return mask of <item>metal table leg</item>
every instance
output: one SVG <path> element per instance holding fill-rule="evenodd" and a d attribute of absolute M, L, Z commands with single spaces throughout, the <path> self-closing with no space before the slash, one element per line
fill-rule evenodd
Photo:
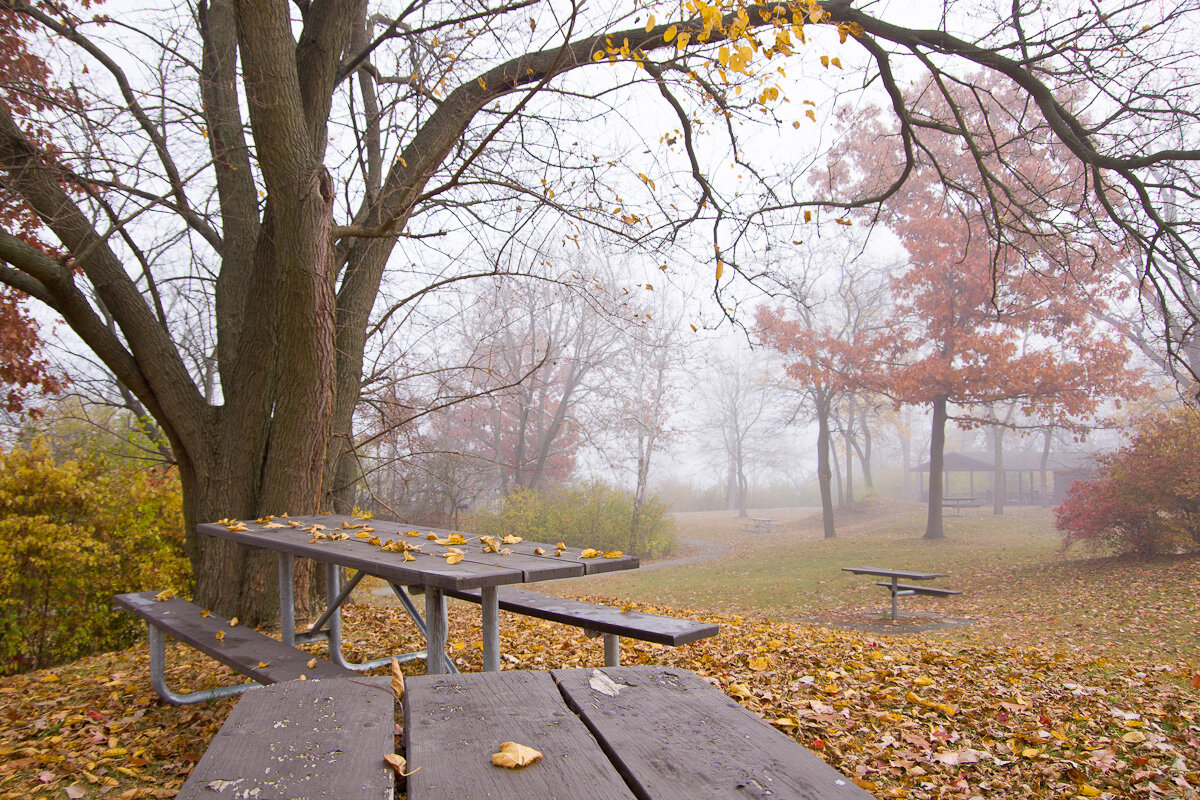
<path fill-rule="evenodd" d="M 483 670 L 487 672 L 495 672 L 500 670 L 500 652 L 497 590 L 495 586 L 481 588 L 482 626 Z"/>
<path fill-rule="evenodd" d="M 403 657 L 397 657 L 401 662 L 418 658 L 427 659 L 428 648 L 428 637 L 426 621 L 414 604 L 412 599 L 402 586 L 392 583 L 390 585 L 402 606 L 427 642 L 427 651 L 408 654 Z M 445 654 L 444 661 L 446 669 L 444 674 L 453 674 L 459 672 L 449 656 Z M 444 609 L 444 596 L 442 603 Z"/>
<path fill-rule="evenodd" d="M 891 595 L 891 619 L 893 623 L 896 621 L 898 604 L 897 597 L 898 585 L 898 579 L 896 576 L 892 576 L 890 589 Z"/>
<path fill-rule="evenodd" d="M 445 599 L 440 588 L 425 586 L 426 655 L 427 674 L 446 674 L 445 652 L 448 634 Z"/>
<path fill-rule="evenodd" d="M 285 552 L 278 552 L 278 584 L 280 604 L 281 641 L 288 646 L 295 646 L 294 596 L 293 591 L 293 555 Z"/>

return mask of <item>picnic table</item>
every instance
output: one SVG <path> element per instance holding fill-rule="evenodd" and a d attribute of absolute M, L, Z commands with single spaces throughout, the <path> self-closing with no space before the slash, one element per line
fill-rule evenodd
<path fill-rule="evenodd" d="M 983 499 L 976 497 L 959 497 L 942 497 L 942 506 L 946 508 L 954 508 L 956 511 L 956 516 L 961 516 L 961 508 L 978 508 L 984 504 Z"/>
<path fill-rule="evenodd" d="M 751 518 L 746 524 L 744 529 L 748 532 L 763 533 L 775 532 L 779 530 L 780 526 L 777 520 L 772 518 Z"/>
<path fill-rule="evenodd" d="M 855 574 L 887 578 L 888 582 L 880 582 L 879 585 L 889 589 L 891 598 L 891 619 L 894 623 L 897 618 L 898 597 L 902 595 L 923 594 L 938 596 L 947 596 L 961 593 L 958 591 L 934 587 L 918 586 L 906 583 L 900 583 L 900 581 L 926 581 L 946 576 L 943 574 L 911 571 L 859 566 L 861 567 L 844 567 L 843 570 Z"/>
<path fill-rule="evenodd" d="M 496 587 L 597 574 L 638 568 L 639 560 L 629 555 L 583 557 L 584 549 L 519 540 L 491 548 L 475 534 L 335 515 L 297 517 L 199 524 L 197 532 L 278 553 L 278 583 L 280 598 L 281 640 L 291 647 L 298 641 L 329 639 L 330 660 L 342 666 L 365 669 L 365 665 L 346 665 L 340 653 L 340 608 L 363 576 L 372 575 L 389 582 L 406 612 L 426 638 L 426 651 L 405 656 L 426 659 L 429 674 L 456 671 L 445 652 L 447 642 L 446 591 L 478 590 L 482 621 L 483 668 L 487 671 L 499 671 L 499 603 Z M 313 559 L 326 565 L 327 609 L 308 631 L 295 632 L 293 570 L 295 556 Z M 406 588 L 424 593 L 424 615 L 420 613 Z M 358 571 L 343 588 L 339 585 L 341 567 Z"/>

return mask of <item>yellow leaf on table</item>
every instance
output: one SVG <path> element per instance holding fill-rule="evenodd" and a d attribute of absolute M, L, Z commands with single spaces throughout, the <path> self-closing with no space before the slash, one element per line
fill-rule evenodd
<path fill-rule="evenodd" d="M 229 623 L 231 627 L 236 627 L 238 624 L 238 619 L 237 617 L 233 617 L 230 621 Z"/>
<path fill-rule="evenodd" d="M 307 669 L 315 669 L 317 665 L 317 659 L 312 657 L 306 664 Z"/>
<path fill-rule="evenodd" d="M 219 630 L 215 635 L 216 640 L 219 642 L 223 642 L 224 638 L 225 638 L 225 634 L 224 630 Z"/>
<path fill-rule="evenodd" d="M 173 598 L 175 596 L 175 592 L 171 589 L 167 589 L 159 592 L 155 596 L 156 601 L 166 601 Z"/>
<path fill-rule="evenodd" d="M 395 698 L 398 702 L 403 696 L 405 689 L 404 677 L 397 659 L 393 656 L 391 659 L 391 686 Z"/>
<path fill-rule="evenodd" d="M 603 552 L 603 558 L 610 559 L 622 557 L 623 552 L 619 550 L 611 550 Z"/>
<path fill-rule="evenodd" d="M 545 550 L 541 547 L 537 547 L 533 552 L 537 555 L 543 555 L 545 554 Z"/>
<path fill-rule="evenodd" d="M 556 549 L 561 550 L 563 550 L 567 549 L 567 548 L 564 542 L 560 541 L 555 545 Z"/>
<path fill-rule="evenodd" d="M 519 543 L 523 541 L 523 537 L 516 536 L 512 534 L 508 534 L 503 537 L 501 541 L 504 544 L 514 544 Z"/>
<path fill-rule="evenodd" d="M 409 562 L 415 561 L 417 559 L 411 553 L 406 551 L 403 555 L 404 561 Z"/>
<path fill-rule="evenodd" d="M 509 741 L 501 744 L 499 752 L 492 755 L 492 761 L 494 765 L 510 769 L 522 768 L 536 762 L 542 758 L 542 753 L 530 747 Z"/>
<path fill-rule="evenodd" d="M 500 541 L 491 536 L 481 536 L 480 540 L 483 547 L 483 552 L 487 553 L 492 552 L 499 552 L 500 548 Z"/>
<path fill-rule="evenodd" d="M 602 554 L 600 551 L 592 548 L 588 548 L 583 550 L 580 554 L 580 558 L 594 558 Z"/>
<path fill-rule="evenodd" d="M 204 609 L 200 611 L 200 616 L 203 618 L 207 618 L 211 614 L 210 610 L 206 609 Z"/>
<path fill-rule="evenodd" d="M 464 557 L 464 555 L 460 553 L 446 553 L 446 560 L 447 564 L 451 565 L 456 564 L 462 561 Z"/>
<path fill-rule="evenodd" d="M 260 661 L 257 665 L 258 668 L 264 668 L 268 666 L 269 666 L 269 662 L 265 661 Z"/>
<path fill-rule="evenodd" d="M 450 545 L 457 545 L 466 544 L 467 540 L 461 533 L 451 533 L 447 538 Z"/>

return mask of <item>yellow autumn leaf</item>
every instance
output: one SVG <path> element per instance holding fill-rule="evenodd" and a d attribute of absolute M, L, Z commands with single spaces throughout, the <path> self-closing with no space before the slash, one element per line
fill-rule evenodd
<path fill-rule="evenodd" d="M 499 752 L 492 755 L 492 761 L 494 765 L 510 769 L 521 768 L 535 763 L 542 758 L 543 754 L 535 749 L 513 742 L 509 741 L 501 744 Z"/>
<path fill-rule="evenodd" d="M 542 547 L 538 547 L 534 549 L 534 553 L 537 555 L 545 555 L 545 551 Z"/>
<path fill-rule="evenodd" d="M 683 50 L 687 45 L 690 39 L 690 33 L 686 31 L 681 33 L 676 36 L 675 41 L 678 50 Z"/>
<path fill-rule="evenodd" d="M 315 657 L 306 662 L 306 667 L 309 669 L 315 669 L 317 665 L 317 660 Z"/>
<path fill-rule="evenodd" d="M 1087 797 L 1096 797 L 1103 793 L 1098 789 L 1087 784 L 1080 784 L 1077 789 L 1077 794 Z"/>
<path fill-rule="evenodd" d="M 672 25 L 664 31 L 663 38 L 664 42 L 667 43 L 671 42 L 677 35 L 677 26 Z"/>
<path fill-rule="evenodd" d="M 269 662 L 265 661 L 260 661 L 257 665 L 258 668 L 265 668 L 269 666 Z"/>
<path fill-rule="evenodd" d="M 1131 744 L 1137 744 L 1144 743 L 1147 739 L 1146 735 L 1140 731 L 1135 730 L 1127 733 L 1122 736 L 1122 741 Z"/>
<path fill-rule="evenodd" d="M 919 686 L 931 686 L 934 682 L 933 680 L 925 676 L 920 676 L 914 680 L 914 683 Z"/>
<path fill-rule="evenodd" d="M 752 698 L 753 694 L 745 684 L 736 682 L 729 684 L 726 692 L 730 695 L 737 698 L 746 699 Z"/>
<path fill-rule="evenodd" d="M 458 563 L 462 561 L 464 556 L 459 553 L 446 553 L 446 563 L 449 565 L 453 565 Z"/>
<path fill-rule="evenodd" d="M 405 681 L 398 660 L 393 656 L 391 659 L 391 687 L 395 698 L 398 702 L 402 698 L 405 690 Z"/>
<path fill-rule="evenodd" d="M 156 601 L 162 602 L 173 598 L 175 595 L 174 590 L 169 589 L 158 592 L 155 596 Z"/>
<path fill-rule="evenodd" d="M 715 280 L 719 281 L 723 275 L 724 267 L 723 261 L 719 260 L 717 261 Z"/>
<path fill-rule="evenodd" d="M 752 671 L 761 672 L 767 670 L 769 666 L 769 659 L 765 657 L 756 657 L 748 660 L 748 666 Z"/>
<path fill-rule="evenodd" d="M 452 533 L 447 537 L 449 544 L 454 545 L 466 544 L 467 540 L 461 533 Z"/>
<path fill-rule="evenodd" d="M 655 17 L 652 13 L 648 18 L 646 23 L 645 30 L 648 34 L 652 30 L 655 24 Z"/>
<path fill-rule="evenodd" d="M 566 545 L 561 541 L 555 545 L 556 549 L 560 550 L 564 550 L 566 549 Z"/>
<path fill-rule="evenodd" d="M 396 773 L 400 777 L 406 777 L 410 776 L 421 769 L 421 766 L 411 771 L 405 772 L 407 766 L 407 762 L 405 758 L 395 753 L 383 755 L 384 760 Z"/>
<path fill-rule="evenodd" d="M 807 109 L 804 114 L 811 120 L 815 122 L 816 120 L 815 116 L 815 112 L 811 109 Z"/>
<path fill-rule="evenodd" d="M 412 554 L 406 551 L 404 554 L 404 561 L 409 562 L 417 560 Z"/>
<path fill-rule="evenodd" d="M 603 557 L 607 559 L 612 559 L 622 557 L 623 552 L 619 550 L 610 550 L 603 553 Z"/>
<path fill-rule="evenodd" d="M 219 630 L 215 635 L 216 640 L 219 642 L 223 642 L 224 638 L 225 638 L 225 634 L 224 630 Z"/>
<path fill-rule="evenodd" d="M 210 610 L 206 609 L 202 609 L 199 615 L 203 618 L 207 618 L 211 614 Z"/>
<path fill-rule="evenodd" d="M 504 544 L 515 544 L 519 543 L 523 541 L 523 537 L 516 536 L 512 534 L 508 534 L 503 537 L 501 541 Z"/>
<path fill-rule="evenodd" d="M 237 617 L 232 617 L 229 623 L 230 627 L 235 627 L 238 625 L 239 621 Z"/>
<path fill-rule="evenodd" d="M 580 554 L 580 558 L 594 558 L 601 555 L 601 551 L 591 548 L 585 548 Z"/>
<path fill-rule="evenodd" d="M 500 541 L 491 536 L 481 536 L 480 539 L 484 553 L 495 552 L 499 552 Z"/>

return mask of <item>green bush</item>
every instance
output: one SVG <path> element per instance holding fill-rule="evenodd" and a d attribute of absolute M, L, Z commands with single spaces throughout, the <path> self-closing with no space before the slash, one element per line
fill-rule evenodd
<path fill-rule="evenodd" d="M 130 614 L 113 611 L 111 597 L 120 592 L 150 588 L 187 591 L 189 567 L 183 553 L 181 497 L 177 475 L 162 469 L 147 469 L 128 460 L 110 459 L 94 454 L 70 460 L 55 460 L 45 442 L 36 439 L 27 447 L 18 447 L 0 455 L 0 674 L 54 665 L 91 652 L 125 646 L 137 636 L 141 624 Z"/>
<path fill-rule="evenodd" d="M 559 488 L 546 492 L 519 489 L 507 495 L 494 511 L 475 513 L 463 525 L 476 533 L 500 537 L 511 534 L 534 540 L 552 543 L 563 542 L 573 547 L 618 550 L 641 557 L 652 558 L 668 554 L 674 549 L 674 521 L 669 517 L 667 506 L 655 496 L 636 509 L 632 495 L 599 482 L 590 482 L 580 486 Z"/>

